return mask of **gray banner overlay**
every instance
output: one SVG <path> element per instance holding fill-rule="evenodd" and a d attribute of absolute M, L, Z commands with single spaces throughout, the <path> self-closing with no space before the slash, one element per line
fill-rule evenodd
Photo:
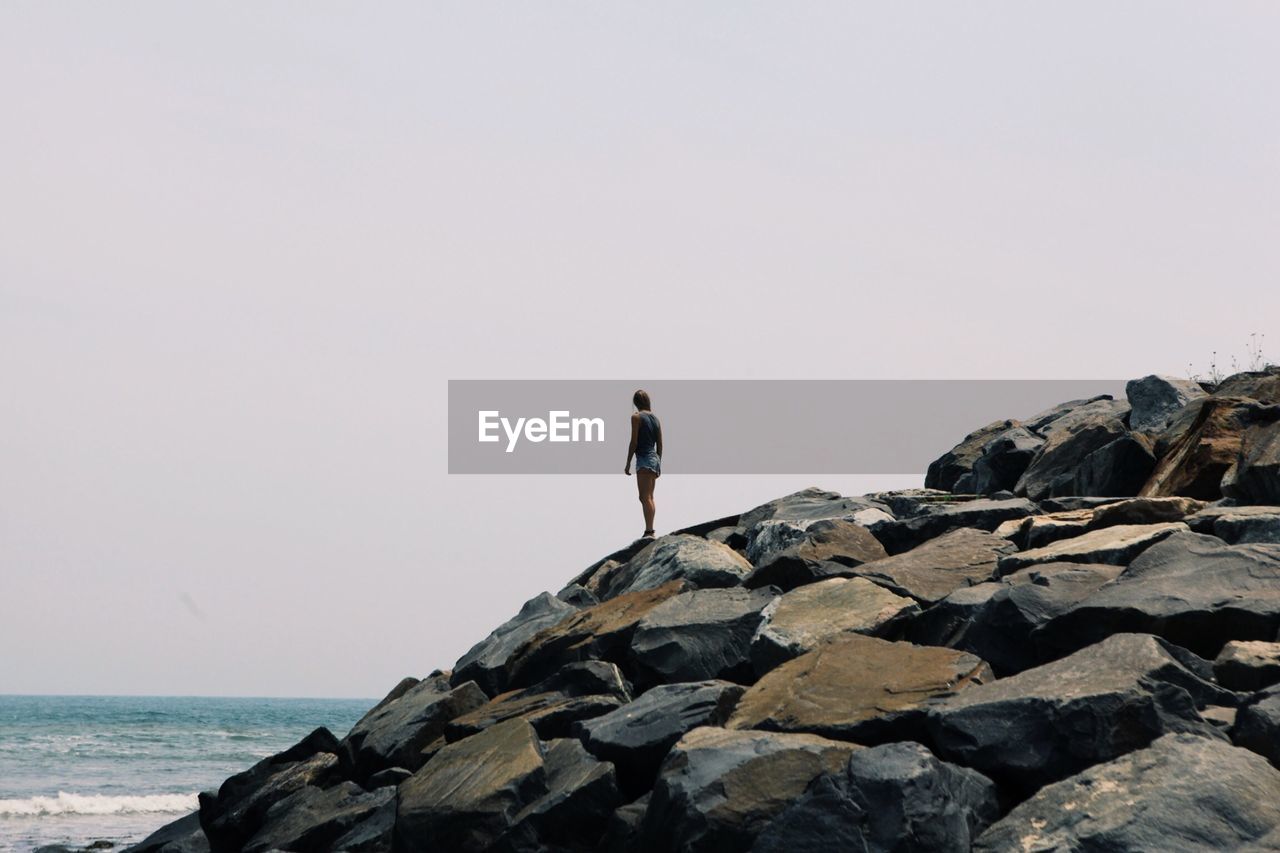
<path fill-rule="evenodd" d="M 450 474 L 614 474 L 622 471 L 630 436 L 631 395 L 638 387 L 648 391 L 663 428 L 662 474 L 923 474 L 928 464 L 974 430 L 999 419 L 1026 419 L 1061 402 L 1107 394 L 1123 399 L 1124 380 L 450 380 L 448 384 L 448 450 Z M 480 441 L 482 416 L 486 419 L 488 441 Z"/>

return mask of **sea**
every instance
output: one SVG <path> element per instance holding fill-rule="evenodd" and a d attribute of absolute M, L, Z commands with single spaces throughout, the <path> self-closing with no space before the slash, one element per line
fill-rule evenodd
<path fill-rule="evenodd" d="M 42 845 L 84 846 L 95 841 L 112 841 L 117 849 L 140 840 L 159 827 L 196 809 L 198 792 L 215 788 L 228 776 L 290 746 L 317 727 L 326 726 L 340 739 L 377 699 L 321 699 L 0 695 L 0 851 L 29 851 Z"/>

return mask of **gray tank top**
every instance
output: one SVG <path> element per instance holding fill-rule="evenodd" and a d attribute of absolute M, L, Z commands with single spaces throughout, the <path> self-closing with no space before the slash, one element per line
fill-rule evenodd
<path fill-rule="evenodd" d="M 637 440 L 636 451 L 637 456 L 649 454 L 656 451 L 657 439 L 661 429 L 659 419 L 650 412 L 640 412 L 640 421 Z"/>

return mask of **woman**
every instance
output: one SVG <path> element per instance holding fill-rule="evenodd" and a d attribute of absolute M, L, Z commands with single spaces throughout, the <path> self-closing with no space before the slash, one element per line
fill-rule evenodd
<path fill-rule="evenodd" d="M 661 425 L 656 415 L 652 414 L 649 395 L 643 390 L 637 390 L 633 396 L 633 404 L 637 410 L 631 417 L 631 436 L 624 473 L 630 476 L 632 456 L 636 458 L 636 475 L 639 498 L 642 506 L 646 528 L 641 538 L 653 538 L 655 509 L 653 493 L 656 480 L 660 474 L 660 462 L 663 445 Z"/>

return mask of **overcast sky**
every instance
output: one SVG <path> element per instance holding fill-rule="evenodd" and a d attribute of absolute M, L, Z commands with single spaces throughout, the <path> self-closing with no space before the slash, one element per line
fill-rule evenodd
<path fill-rule="evenodd" d="M 445 411 L 447 378 L 1096 378 L 1206 370 L 1212 350 L 1224 364 L 1280 313 L 1280 56 L 1274 3 L 662 4 L 3 3 L 0 15 L 0 571 L 0 692 L 381 696 L 401 677 L 447 666 L 536 592 L 550 590 L 642 528 L 632 480 L 606 477 L 451 477 L 446 474 Z M 659 530 L 738 511 L 818 478 L 682 477 L 668 468 L 657 490 Z M 851 492 L 916 483 L 919 478 L 840 478 L 816 484 Z"/>

